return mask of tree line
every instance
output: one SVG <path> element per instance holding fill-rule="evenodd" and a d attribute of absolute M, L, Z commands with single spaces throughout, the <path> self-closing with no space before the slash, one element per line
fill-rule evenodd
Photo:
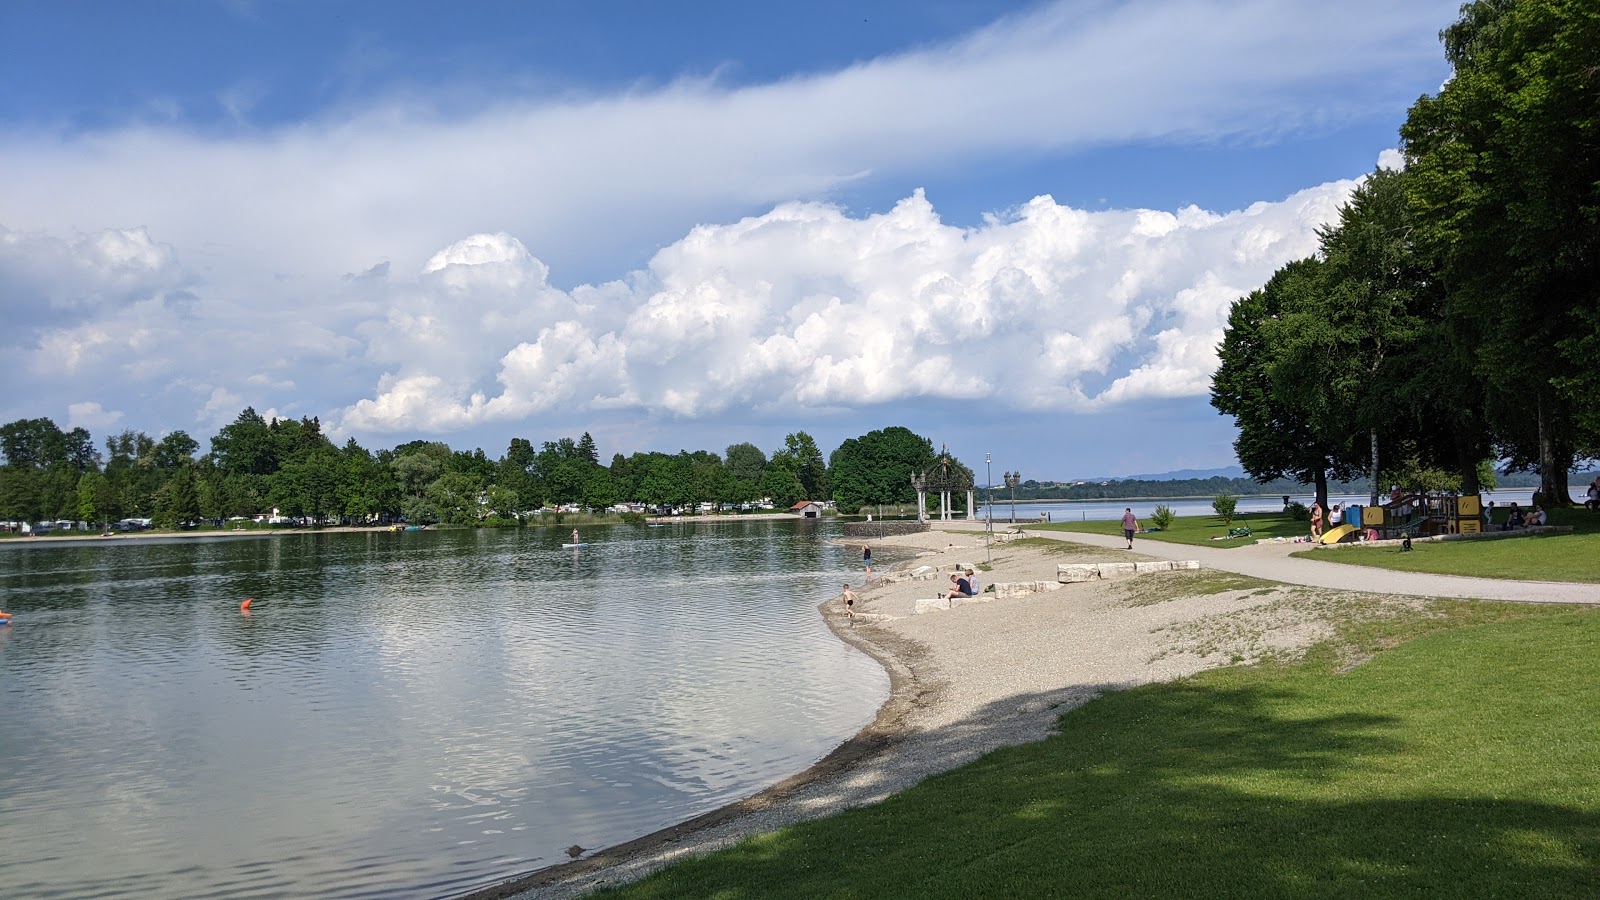
<path fill-rule="evenodd" d="M 98 524 L 146 517 L 159 527 L 269 513 L 324 523 L 352 524 L 398 520 L 483 525 L 515 525 L 543 507 L 575 506 L 598 511 L 625 501 L 654 508 L 751 503 L 765 499 L 784 509 L 801 500 L 834 500 L 844 510 L 914 501 L 909 474 L 929 467 L 936 458 L 930 441 L 898 426 L 846 440 L 826 462 L 814 439 L 804 431 L 792 432 L 770 456 L 751 443 L 732 444 L 721 455 L 707 450 L 614 454 L 605 466 L 590 434 L 536 444 L 525 438 L 512 438 L 503 456 L 492 460 L 481 450 L 453 450 L 446 443 L 418 440 L 373 453 L 352 439 L 337 447 L 323 432 L 318 418 L 267 420 L 250 407 L 210 439 L 210 451 L 198 456 L 199 442 L 180 430 L 157 439 L 131 429 L 106 439 L 104 454 L 81 426 L 64 432 L 49 418 L 22 419 L 0 426 L 0 521 L 72 520 Z"/>
<path fill-rule="evenodd" d="M 1592 4 L 1575 0 L 1477 0 L 1462 7 L 1459 19 L 1440 34 L 1453 75 L 1438 94 L 1417 99 L 1400 131 L 1404 170 L 1377 169 L 1354 193 L 1334 223 L 1320 231 L 1319 253 L 1281 267 L 1264 286 L 1232 304 L 1210 393 L 1213 406 L 1237 420 L 1235 450 L 1246 473 L 1263 482 L 1286 478 L 1313 485 L 1325 504 L 1329 478 L 1477 493 L 1495 460 L 1508 472 L 1536 471 L 1543 504 L 1568 505 L 1567 475 L 1580 461 L 1600 455 L 1600 18 Z"/>

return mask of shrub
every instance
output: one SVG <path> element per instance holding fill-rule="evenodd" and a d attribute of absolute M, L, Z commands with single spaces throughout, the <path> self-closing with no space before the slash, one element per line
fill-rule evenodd
<path fill-rule="evenodd" d="M 1170 529 L 1172 523 L 1175 518 L 1174 512 L 1167 505 L 1158 505 L 1150 516 L 1151 523 L 1158 529 L 1165 531 Z"/>
<path fill-rule="evenodd" d="M 621 518 L 624 524 L 635 525 L 645 524 L 646 518 L 642 513 L 630 512 L 621 513 Z"/>
<path fill-rule="evenodd" d="M 1238 497 L 1227 493 L 1223 493 L 1214 498 L 1212 505 L 1213 509 L 1222 520 L 1225 525 L 1231 525 L 1236 513 Z"/>
<path fill-rule="evenodd" d="M 1298 501 L 1291 501 L 1286 508 L 1287 511 L 1292 521 L 1309 521 L 1310 515 L 1308 507 L 1304 504 Z"/>

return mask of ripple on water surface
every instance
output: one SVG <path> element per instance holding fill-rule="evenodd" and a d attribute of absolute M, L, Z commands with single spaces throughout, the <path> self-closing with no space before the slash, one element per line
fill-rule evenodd
<path fill-rule="evenodd" d="M 559 549 L 565 531 L 394 533 L 0 548 L 0 592 L 19 623 L 0 637 L 0 880 L 8 897 L 433 897 L 454 895 L 565 859 L 563 847 L 603 847 L 707 811 L 802 769 L 868 722 L 888 689 L 882 670 L 829 635 L 814 608 L 855 565 L 850 548 L 831 546 L 817 523 L 742 523 L 665 529 L 591 529 L 583 552 Z"/>

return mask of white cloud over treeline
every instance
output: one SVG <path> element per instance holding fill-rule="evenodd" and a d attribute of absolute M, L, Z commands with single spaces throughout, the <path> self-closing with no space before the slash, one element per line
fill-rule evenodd
<path fill-rule="evenodd" d="M 622 410 L 685 420 L 773 410 L 814 411 L 916 400 L 989 400 L 1021 409 L 1083 411 L 1148 399 L 1205 395 L 1229 305 L 1285 262 L 1314 252 L 1317 227 L 1331 220 L 1355 183 L 1342 180 L 1239 211 L 1084 211 L 1041 197 L 975 228 L 948 226 L 920 191 L 884 213 L 856 218 L 829 204 L 794 202 L 730 224 L 699 226 L 623 280 L 565 291 L 551 285 L 548 268 L 512 234 L 473 234 L 432 254 L 404 276 L 387 264 L 311 289 L 318 302 L 256 309 L 250 303 L 166 304 L 165 290 L 102 267 L 107 285 L 130 291 L 91 322 L 53 331 L 21 356 L 35 375 L 87 376 L 104 385 L 158 370 L 193 395 L 201 416 L 225 420 L 244 403 L 290 407 L 309 388 L 321 402 L 310 410 L 355 433 L 436 433 L 548 414 Z M 140 245 L 132 235 L 105 233 L 54 251 L 93 256 L 106 246 Z"/>
<path fill-rule="evenodd" d="M 692 79 L 610 95 L 541 97 L 487 84 L 480 107 L 441 110 L 435 98 L 400 95 L 366 109 L 335 109 L 297 126 L 201 133 L 171 122 L 76 134 L 13 128 L 0 141 L 0 354 L 10 361 L 22 415 L 46 401 L 87 421 L 149 423 L 155 410 L 178 410 L 211 428 L 245 405 L 328 419 L 353 432 L 444 431 L 550 413 L 622 410 L 685 421 L 779 408 L 822 410 L 916 399 L 988 400 L 1024 409 L 1080 410 L 1204 392 L 1227 303 L 1306 252 L 1350 186 L 1341 180 L 1239 210 L 1080 210 L 1041 197 L 971 228 L 949 226 L 920 192 L 881 214 L 857 214 L 827 202 L 830 191 L 851 181 L 1127 143 L 1252 140 L 1393 108 L 1416 95 L 1403 86 L 1437 69 L 1436 32 L 1454 10 L 1444 3 L 1158 0 L 1152 3 L 1060 2 L 997 23 L 959 41 L 753 86 Z M 559 288 L 562 264 L 576 264 L 616 281 Z"/>

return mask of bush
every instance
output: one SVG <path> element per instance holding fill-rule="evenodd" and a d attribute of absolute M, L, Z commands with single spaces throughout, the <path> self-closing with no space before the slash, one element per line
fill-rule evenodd
<path fill-rule="evenodd" d="M 1310 517 L 1310 511 L 1306 505 L 1298 501 L 1291 501 L 1285 509 L 1292 521 L 1309 521 Z"/>
<path fill-rule="evenodd" d="M 1225 525 L 1230 525 L 1236 515 L 1238 497 L 1227 493 L 1223 493 L 1214 498 L 1212 505 L 1213 509 L 1222 520 Z"/>
<path fill-rule="evenodd" d="M 1151 523 L 1158 529 L 1164 531 L 1169 530 L 1175 517 L 1174 513 L 1167 505 L 1158 505 L 1150 516 Z"/>
<path fill-rule="evenodd" d="M 504 517 L 497 514 L 492 514 L 479 522 L 477 526 L 485 528 L 513 528 L 520 527 L 521 523 L 517 519 Z"/>
<path fill-rule="evenodd" d="M 621 514 L 621 519 L 624 524 L 635 525 L 640 525 L 645 524 L 646 518 L 643 514 L 629 511 Z"/>

